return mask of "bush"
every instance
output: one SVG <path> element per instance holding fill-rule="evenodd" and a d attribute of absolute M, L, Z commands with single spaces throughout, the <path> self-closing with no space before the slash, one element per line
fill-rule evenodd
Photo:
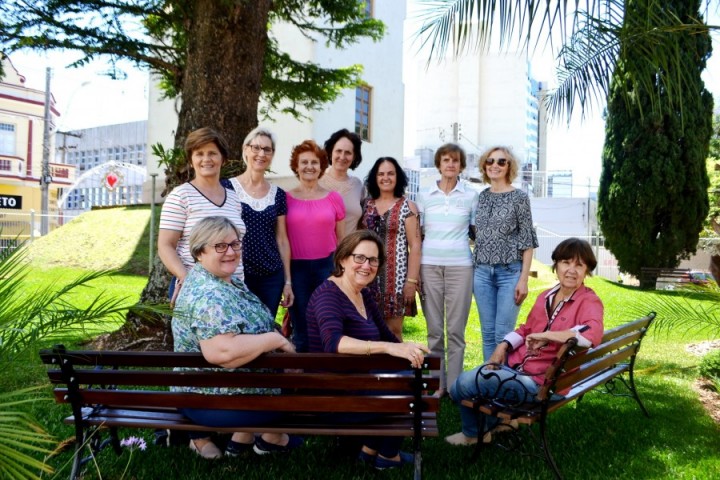
<path fill-rule="evenodd" d="M 720 378 L 720 349 L 715 349 L 710 352 L 703 357 L 700 363 L 699 368 L 699 372 L 701 376 L 709 378 Z"/>

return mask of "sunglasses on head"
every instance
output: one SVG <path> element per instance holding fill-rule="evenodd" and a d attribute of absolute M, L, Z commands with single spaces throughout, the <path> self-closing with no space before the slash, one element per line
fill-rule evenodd
<path fill-rule="evenodd" d="M 493 165 L 496 161 L 498 166 L 505 166 L 508 162 L 509 161 L 505 158 L 493 159 L 495 158 L 487 158 L 486 161 L 486 165 Z"/>

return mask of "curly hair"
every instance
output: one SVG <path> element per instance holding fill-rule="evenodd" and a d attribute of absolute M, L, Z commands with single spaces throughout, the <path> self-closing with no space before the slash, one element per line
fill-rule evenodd
<path fill-rule="evenodd" d="M 319 179 L 328 167 L 328 158 L 325 151 L 317 145 L 316 141 L 310 140 L 306 140 L 292 148 L 290 162 L 290 166 L 296 177 L 300 178 L 298 173 L 299 165 L 299 156 L 303 153 L 310 152 L 317 156 L 320 162 L 320 172 Z"/>

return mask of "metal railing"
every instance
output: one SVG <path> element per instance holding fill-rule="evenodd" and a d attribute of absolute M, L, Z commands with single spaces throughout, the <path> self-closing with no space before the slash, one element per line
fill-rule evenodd
<path fill-rule="evenodd" d="M 0 212 L 0 250 L 4 251 L 9 248 L 13 248 L 20 243 L 30 244 L 37 238 L 41 237 L 41 226 L 43 219 L 47 219 L 50 232 L 73 219 L 77 215 L 59 214 L 42 214 L 31 210 L 28 212 Z"/>
<path fill-rule="evenodd" d="M 613 281 L 617 281 L 619 277 L 619 270 L 617 260 L 610 251 L 604 247 L 604 239 L 601 235 L 585 236 L 579 236 L 575 235 L 574 237 L 588 241 L 592 246 L 598 262 L 597 266 L 593 274 Z M 547 265 L 552 265 L 551 254 L 558 244 L 569 237 L 564 235 L 551 234 L 547 232 L 538 232 L 538 237 L 539 247 L 534 250 L 534 258 Z"/>

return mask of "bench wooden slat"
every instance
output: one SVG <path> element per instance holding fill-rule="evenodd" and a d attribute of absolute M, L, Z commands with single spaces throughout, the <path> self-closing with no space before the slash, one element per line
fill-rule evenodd
<path fill-rule="evenodd" d="M 645 331 L 648 327 L 654 318 L 654 313 L 653 315 L 649 315 L 628 323 L 619 326 L 607 331 L 604 333 L 602 343 L 604 343 L 631 331 L 640 330 Z"/>
<path fill-rule="evenodd" d="M 559 377 L 556 383 L 556 391 L 561 392 L 566 389 L 571 387 L 576 384 L 608 367 L 615 365 L 629 358 L 637 352 L 638 345 L 634 344 L 608 354 L 584 365 L 578 369 L 565 373 Z"/>
<path fill-rule="evenodd" d="M 313 373 L 306 372 L 277 375 L 267 372 L 248 373 L 195 371 L 157 371 L 75 370 L 74 375 L 75 381 L 80 384 L 103 385 L 123 385 L 164 387 L 177 386 L 218 387 L 250 387 L 312 390 L 316 389 L 323 390 L 406 391 L 412 391 L 414 373 L 370 374 L 355 374 L 351 376 L 341 373 L 330 374 L 321 372 Z M 439 379 L 426 374 L 423 379 L 427 390 L 436 390 L 439 386 Z M 62 373 L 56 370 L 48 372 L 51 383 L 64 384 Z"/>
<path fill-rule="evenodd" d="M 260 356 L 242 367 L 253 369 L 263 368 L 278 369 L 284 368 L 311 369 L 321 368 L 326 371 L 350 371 L 358 366 L 358 361 L 362 362 L 362 369 L 375 370 L 390 370 L 401 371 L 410 368 L 407 360 L 386 355 L 377 355 L 361 356 L 345 354 L 307 353 L 269 353 Z M 66 354 L 74 366 L 112 366 L 170 368 L 176 367 L 197 368 L 217 368 L 217 366 L 207 362 L 200 353 L 167 352 L 141 352 L 109 351 L 73 351 Z M 429 355 L 426 359 L 427 370 L 440 370 L 440 357 Z M 45 364 L 53 364 L 57 357 L 52 350 L 44 350 L 39 354 Z"/>
<path fill-rule="evenodd" d="M 413 429 L 413 421 L 406 416 L 392 416 L 384 415 L 378 420 L 368 420 L 361 423 L 322 423 L 322 418 L 315 415 L 295 415 L 280 420 L 269 425 L 257 425 L 250 427 L 207 427 L 195 424 L 178 412 L 166 412 L 161 415 L 153 415 L 146 411 L 126 409 L 103 408 L 95 412 L 87 412 L 82 421 L 87 425 L 102 425 L 106 427 L 141 428 L 154 428 L 193 431 L 208 431 L 229 433 L 237 431 L 280 433 L 305 433 L 310 430 L 319 435 L 340 435 L 411 436 Z M 422 421 L 424 436 L 438 436 L 437 418 L 433 415 L 425 414 Z M 74 424 L 74 416 L 63 419 L 66 424 Z"/>
<path fill-rule="evenodd" d="M 600 357 L 617 349 L 637 342 L 645 332 L 640 331 L 636 331 L 622 336 L 611 339 L 598 345 L 598 347 L 582 351 L 575 355 L 569 356 L 564 365 L 564 369 L 569 371 Z"/>
<path fill-rule="evenodd" d="M 410 395 L 363 395 L 353 396 L 347 395 L 340 397 L 342 401 L 336 396 L 300 395 L 208 395 L 155 391 L 132 391 L 93 389 L 79 392 L 81 402 L 85 405 L 95 405 L 191 408 L 198 408 L 263 411 L 306 412 L 328 412 L 409 413 L 416 399 Z M 56 400 L 61 403 L 70 401 L 67 389 L 55 389 Z M 429 408 L 438 409 L 437 399 L 427 395 L 423 400 Z"/>

